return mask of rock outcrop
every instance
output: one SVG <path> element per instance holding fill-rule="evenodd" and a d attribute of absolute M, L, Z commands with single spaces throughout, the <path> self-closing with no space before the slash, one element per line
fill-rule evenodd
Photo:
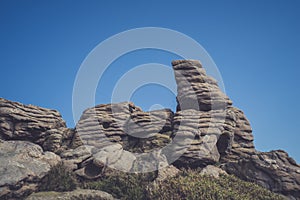
<path fill-rule="evenodd" d="M 219 88 L 216 80 L 208 76 L 199 61 L 189 60 L 179 60 L 172 63 L 178 88 L 177 100 L 178 104 L 176 112 L 167 109 L 145 112 L 130 102 L 100 105 L 85 110 L 74 129 L 67 128 L 59 112 L 52 110 L 30 105 L 25 105 L 0 98 L 0 199 L 23 199 L 31 193 L 36 192 L 40 181 L 48 172 L 50 168 L 61 160 L 70 169 L 74 171 L 80 180 L 85 181 L 96 180 L 117 170 L 128 172 L 150 172 L 158 169 L 156 180 L 162 180 L 167 177 L 176 175 L 181 167 L 190 168 L 202 168 L 202 173 L 217 176 L 225 171 L 230 174 L 234 174 L 242 179 L 254 182 L 275 192 L 283 194 L 291 199 L 300 199 L 300 166 L 283 151 L 260 152 L 256 151 L 253 142 L 252 130 L 249 122 L 242 111 L 234 107 L 232 102 Z M 62 193 L 51 193 L 49 198 L 76 199 L 84 193 L 86 198 L 102 198 L 100 193 L 92 197 L 87 194 L 87 190 L 77 190 L 72 192 Z M 45 193 L 37 193 L 30 196 L 29 199 L 41 199 Z"/>
<path fill-rule="evenodd" d="M 205 70 L 202 66 L 199 61 L 193 60 L 177 60 L 172 62 L 173 67 L 177 84 L 177 103 L 178 101 L 177 111 L 182 110 L 186 110 L 191 109 L 201 111 L 207 111 L 221 109 L 221 110 L 232 104 L 232 102 L 219 88 L 216 80 L 211 77 L 207 76 Z"/>
<path fill-rule="evenodd" d="M 106 165 L 119 170 L 130 171 L 135 170 L 132 168 L 143 168 L 140 160 L 144 160 L 143 155 L 137 157 L 135 153 L 147 153 L 152 154 L 152 156 L 163 162 L 167 165 L 167 160 L 159 153 L 149 151 L 163 147 L 170 142 L 170 136 L 172 132 L 172 126 L 173 112 L 168 109 L 159 110 L 147 112 L 143 112 L 140 108 L 131 103 L 123 102 L 125 103 L 109 104 L 101 105 L 85 110 L 76 127 L 76 131 L 86 146 L 91 147 L 93 154 L 93 158 L 88 161 L 79 171 L 81 176 L 93 178 L 99 177 L 101 170 L 95 170 L 98 168 L 102 168 Z M 150 168 L 157 168 L 156 165 Z M 150 165 L 150 161 L 146 163 Z M 155 163 L 153 164 L 157 165 L 160 163 Z"/>
<path fill-rule="evenodd" d="M 49 151 L 58 152 L 68 148 L 72 145 L 71 141 L 73 140 L 75 132 L 70 129 L 66 128 L 65 122 L 58 111 L 43 108 L 31 105 L 25 105 L 15 102 L 13 102 L 0 98 L 0 139 L 7 140 L 20 140 L 29 141 L 37 144 L 43 147 L 44 150 Z"/>
<path fill-rule="evenodd" d="M 274 192 L 283 194 L 289 197 L 289 199 L 300 199 L 300 167 L 293 159 L 289 157 L 287 153 L 281 150 L 266 152 L 258 152 L 250 157 L 246 158 L 242 158 L 237 160 L 233 160 L 229 162 L 224 165 L 224 169 L 228 172 L 235 175 L 244 180 L 254 182 Z"/>
<path fill-rule="evenodd" d="M 39 181 L 45 176 L 50 169 L 50 167 L 56 165 L 60 161 L 60 157 L 55 154 L 51 152 L 43 152 L 42 148 L 39 146 L 30 142 L 24 141 L 6 141 L 0 140 L 0 199 L 20 199 L 29 194 L 36 191 Z"/>
<path fill-rule="evenodd" d="M 189 139 L 184 145 L 190 147 L 182 149 L 184 139 L 178 140 L 178 150 L 174 149 L 174 153 L 183 154 L 174 164 L 181 166 L 205 166 L 209 164 L 214 164 L 217 162 L 235 158 L 242 156 L 244 157 L 249 156 L 255 152 L 252 131 L 249 122 L 241 111 L 236 108 L 232 107 L 232 102 L 218 87 L 216 80 L 207 76 L 205 71 L 201 64 L 197 61 L 192 61 L 181 60 L 172 62 L 178 89 L 177 101 L 178 101 L 177 111 L 174 118 L 174 135 L 183 135 Z"/>

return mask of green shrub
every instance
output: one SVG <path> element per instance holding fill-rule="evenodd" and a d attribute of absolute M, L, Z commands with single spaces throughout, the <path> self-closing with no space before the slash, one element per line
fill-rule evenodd
<path fill-rule="evenodd" d="M 285 199 L 281 196 L 271 192 L 253 183 L 243 181 L 231 175 L 221 175 L 218 179 L 208 176 L 204 176 L 200 175 L 200 171 L 196 169 L 192 170 L 188 169 L 189 170 L 184 170 L 176 176 L 160 182 L 152 183 L 153 175 L 151 178 L 151 173 L 143 174 L 135 174 L 117 173 L 108 175 L 100 180 L 86 183 L 82 186 L 85 188 L 105 191 L 117 198 L 129 200 L 153 200 L 151 199 L 160 200 L 183 200 L 181 199 L 190 200 L 269 200 L 281 200 Z"/>
<path fill-rule="evenodd" d="M 122 199 L 135 200 L 146 199 L 146 195 L 147 193 L 146 188 L 149 183 L 153 178 L 153 174 L 152 173 L 142 174 L 135 174 L 129 173 L 117 172 L 114 174 L 112 174 L 102 177 L 101 180 L 90 182 L 85 183 L 81 186 L 86 189 L 90 189 L 101 190 L 109 193 L 113 195 L 114 197 Z"/>
<path fill-rule="evenodd" d="M 55 166 L 51 168 L 47 175 L 43 178 L 39 187 L 39 191 L 59 191 L 57 192 L 70 191 L 75 190 L 77 186 L 77 182 L 76 175 L 61 162 Z"/>
<path fill-rule="evenodd" d="M 201 176 L 197 170 L 186 170 L 177 176 L 158 183 L 148 191 L 148 198 L 151 199 L 163 200 L 168 199 L 178 200 L 182 199 L 193 200 L 242 200 L 254 200 L 252 199 L 261 200 L 283 200 L 282 197 L 267 190 L 253 183 L 243 181 L 231 175 L 221 175 L 218 179 L 208 176 Z"/>

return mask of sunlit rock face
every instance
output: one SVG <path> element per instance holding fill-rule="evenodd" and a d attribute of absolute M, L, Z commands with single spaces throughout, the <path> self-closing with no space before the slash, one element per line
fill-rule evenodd
<path fill-rule="evenodd" d="M 178 151 L 183 155 L 174 163 L 182 166 L 191 165 L 195 167 L 200 166 L 204 166 L 235 157 L 250 155 L 255 152 L 253 142 L 253 138 L 250 125 L 243 113 L 236 108 L 232 107 L 232 102 L 219 88 L 216 80 L 211 77 L 207 76 L 205 70 L 198 61 L 190 60 L 178 60 L 172 62 L 173 67 L 177 84 L 177 103 L 178 101 L 177 111 L 173 120 L 174 126 L 173 132 L 180 135 L 184 134 L 189 136 L 191 140 L 183 145 L 190 147 L 183 149 L 181 144 L 183 142 L 179 140 Z"/>
<path fill-rule="evenodd" d="M 230 174 L 234 174 L 242 179 L 255 182 L 273 191 L 283 194 L 291 199 L 300 199 L 300 166 L 283 151 L 259 152 L 254 149 L 252 130 L 249 122 L 242 111 L 234 107 L 232 102 L 219 88 L 216 80 L 208 76 L 199 61 L 191 60 L 178 60 L 172 62 L 177 88 L 177 107 L 176 112 L 166 109 L 150 111 L 145 111 L 130 102 L 97 105 L 84 111 L 75 128 L 67 128 L 64 121 L 58 111 L 10 101 L 0 98 L 0 166 L 0 199 L 15 198 L 21 199 L 36 191 L 40 180 L 48 173 L 50 167 L 61 161 L 77 174 L 82 181 L 95 180 L 118 170 L 129 172 L 151 172 L 156 171 L 158 180 L 161 174 L 165 177 L 176 174 L 179 168 L 204 168 L 207 174 L 215 174 L 224 170 Z"/>
<path fill-rule="evenodd" d="M 192 109 L 200 111 L 221 110 L 225 110 L 228 106 L 232 105 L 232 101 L 222 92 L 218 86 L 217 81 L 213 78 L 206 75 L 206 71 L 202 66 L 199 61 L 193 60 L 177 60 L 172 62 L 172 64 L 174 71 L 175 77 L 177 84 L 177 103 L 178 101 L 177 111 L 182 110 Z"/>

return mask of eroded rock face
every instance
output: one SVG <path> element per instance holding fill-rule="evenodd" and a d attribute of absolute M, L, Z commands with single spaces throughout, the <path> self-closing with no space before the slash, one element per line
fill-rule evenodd
<path fill-rule="evenodd" d="M 0 140 L 0 199 L 20 199 L 29 194 L 37 189 L 38 182 L 45 176 L 50 169 L 50 167 L 56 165 L 60 161 L 60 157 L 55 154 L 51 152 L 43 152 L 42 148 L 37 145 L 27 141 L 6 141 Z"/>
<path fill-rule="evenodd" d="M 215 163 L 221 161 L 221 162 L 241 156 L 249 156 L 255 152 L 252 131 L 249 122 L 241 111 L 236 108 L 232 107 L 232 102 L 219 88 L 216 81 L 207 75 L 201 64 L 198 61 L 182 60 L 172 62 L 174 70 L 178 93 L 177 98 L 178 104 L 176 113 L 173 121 L 174 125 L 173 131 L 174 135 L 183 135 L 187 140 L 182 139 L 178 140 L 178 149 L 174 149 L 174 154 L 183 154 L 175 163 L 175 165 L 197 167 Z M 184 145 L 189 147 L 183 148 Z"/>
<path fill-rule="evenodd" d="M 289 157 L 287 153 L 281 150 L 266 152 L 258 152 L 250 157 L 241 159 L 234 161 L 229 162 L 225 164 L 224 169 L 228 172 L 237 176 L 242 179 L 256 183 L 274 192 L 283 194 L 287 196 L 291 199 L 300 199 L 300 167 L 293 159 Z"/>
<path fill-rule="evenodd" d="M 217 144 L 218 139 L 222 133 L 222 128 L 224 111 L 208 111 L 204 112 L 191 109 L 187 110 L 178 111 L 175 115 L 174 120 L 174 131 L 173 142 L 176 143 L 172 152 L 174 158 L 180 157 L 175 161 L 174 165 L 181 167 L 189 166 L 194 168 L 197 167 L 201 167 L 218 162 L 220 158 L 220 155 L 218 151 Z M 220 114 L 220 121 L 216 116 Z"/>
<path fill-rule="evenodd" d="M 148 112 L 144 112 L 132 103 L 125 102 L 121 103 L 100 105 L 86 110 L 76 126 L 76 131 L 85 144 L 89 145 L 98 146 L 100 150 L 103 147 L 109 142 L 117 142 L 123 145 L 129 145 L 127 141 L 133 142 L 135 137 L 142 139 L 146 137 L 147 141 L 157 138 L 157 134 L 171 134 L 171 129 L 173 114 L 172 110 L 166 109 Z"/>
<path fill-rule="evenodd" d="M 90 176 L 93 175 L 96 179 L 100 174 L 101 170 L 96 170 L 96 168 L 103 168 L 103 166 L 108 165 L 113 168 L 125 171 L 131 171 L 135 168 L 143 169 L 147 171 L 146 166 L 148 164 L 160 165 L 156 163 L 154 157 L 161 161 L 162 159 L 167 164 L 166 158 L 159 152 L 150 152 L 154 149 L 158 149 L 163 147 L 170 142 L 170 136 L 172 132 L 172 126 L 173 112 L 168 109 L 144 112 L 132 103 L 125 102 L 121 103 L 100 105 L 86 110 L 76 126 L 76 131 L 85 145 L 93 147 L 92 153 L 92 157 L 83 168 L 78 171 L 79 175 L 89 178 L 94 178 Z M 143 160 L 147 159 L 147 156 L 137 156 L 133 153 L 148 153 L 153 160 L 149 160 L 145 164 L 141 164 Z M 93 169 L 91 174 L 91 169 Z"/>
<path fill-rule="evenodd" d="M 7 140 L 23 140 L 32 142 L 38 144 L 43 147 L 44 150 L 48 151 L 59 152 L 62 146 L 66 146 L 62 148 L 67 148 L 70 144 L 74 136 L 74 132 L 67 128 L 65 122 L 58 111 L 52 110 L 31 105 L 24 105 L 20 103 L 10 101 L 0 98 L 0 139 Z"/>
<path fill-rule="evenodd" d="M 0 98 L 0 198 L 21 198 L 35 191 L 38 182 L 49 170 L 51 165 L 56 164 L 60 159 L 83 180 L 96 180 L 105 174 L 114 173 L 116 169 L 128 172 L 148 172 L 159 169 L 157 180 L 165 178 L 165 174 L 174 175 L 178 170 L 174 167 L 203 168 L 202 173 L 216 175 L 221 171 L 217 168 L 211 166 L 218 163 L 226 171 L 248 181 L 253 181 L 271 190 L 285 195 L 292 199 L 300 199 L 300 168 L 284 151 L 274 151 L 266 153 L 257 152 L 254 148 L 252 130 L 249 122 L 242 111 L 232 106 L 232 102 L 219 88 L 216 80 L 208 76 L 198 61 L 190 60 L 179 60 L 172 63 L 178 88 L 177 100 L 178 104 L 176 114 L 167 109 L 145 112 L 132 103 L 128 102 L 101 105 L 85 110 L 79 121 L 74 129 L 67 128 L 60 114 L 56 111 L 13 102 Z M 74 193 L 56 193 L 53 197 L 65 197 Z M 79 193 L 74 192 L 76 198 Z M 33 198 L 40 198 L 33 194 Z M 171 164 L 171 167 L 163 168 Z"/>
<path fill-rule="evenodd" d="M 196 110 L 207 111 L 219 109 L 224 109 L 228 106 L 232 104 L 232 102 L 219 88 L 216 80 L 211 77 L 207 76 L 205 70 L 202 66 L 199 61 L 193 60 L 177 60 L 172 62 L 173 67 L 177 84 L 177 99 L 178 103 L 177 110 L 181 110 L 192 109 Z"/>

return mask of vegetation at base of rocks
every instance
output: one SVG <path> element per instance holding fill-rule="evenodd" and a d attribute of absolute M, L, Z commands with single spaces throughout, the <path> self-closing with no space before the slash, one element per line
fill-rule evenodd
<path fill-rule="evenodd" d="M 55 191 L 59 192 L 70 191 L 75 190 L 78 184 L 76 177 L 76 176 L 72 170 L 71 170 L 61 162 L 60 163 L 51 168 L 47 175 L 43 178 L 40 185 L 38 190 L 41 191 Z"/>
<path fill-rule="evenodd" d="M 148 198 L 160 200 L 171 199 L 177 200 L 181 199 L 198 200 L 241 200 L 239 199 L 248 200 L 282 200 L 285 199 L 281 196 L 273 193 L 253 183 L 243 181 L 231 175 L 222 175 L 218 178 L 214 178 L 210 176 L 206 176 L 200 175 L 200 171 L 196 170 L 191 170 L 187 169 L 189 170 L 185 170 L 177 176 L 158 183 L 151 188 L 148 192 Z"/>
<path fill-rule="evenodd" d="M 142 174 L 141 173 L 137 174 L 131 173 L 118 172 L 116 173 L 107 175 L 96 181 L 88 182 L 83 183 L 82 186 L 84 189 L 88 189 L 101 190 L 111 194 L 115 197 L 120 199 L 133 200 L 147 199 L 147 187 L 150 183 L 156 177 L 156 173 L 154 172 Z"/>
<path fill-rule="evenodd" d="M 182 171 L 179 175 L 154 184 L 142 174 L 131 174 L 119 173 L 105 177 L 100 180 L 83 184 L 83 187 L 87 189 L 93 189 L 105 191 L 117 198 L 129 200 L 151 199 L 162 200 L 170 199 L 177 200 L 185 199 L 190 200 L 248 200 L 285 200 L 282 196 L 275 194 L 253 183 L 243 181 L 231 175 L 221 175 L 218 179 L 208 176 L 200 175 L 200 171 L 187 169 Z"/>
<path fill-rule="evenodd" d="M 138 200 L 142 199 L 149 200 L 153 199 L 160 200 L 170 199 L 177 200 L 185 199 L 190 200 L 245 200 L 250 200 L 254 199 L 259 200 L 283 200 L 284 198 L 261 187 L 253 183 L 243 181 L 231 175 L 222 175 L 218 178 L 214 178 L 210 176 L 201 175 L 199 169 L 183 169 L 177 176 L 158 182 L 153 182 L 156 176 L 156 172 L 141 174 L 118 172 L 110 173 L 105 175 L 100 179 L 96 181 L 82 182 L 79 186 L 85 189 L 91 189 L 104 191 L 113 195 L 114 197 L 125 200 Z M 39 187 L 39 191 L 58 191 L 58 192 L 75 190 L 78 184 L 75 174 L 62 163 L 60 163 L 52 168 L 43 179 Z"/>

